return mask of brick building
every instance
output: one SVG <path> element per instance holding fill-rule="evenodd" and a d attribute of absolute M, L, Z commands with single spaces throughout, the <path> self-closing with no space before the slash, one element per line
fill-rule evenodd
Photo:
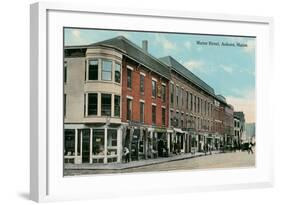
<path fill-rule="evenodd" d="M 170 56 L 158 59 L 147 52 L 147 41 L 143 41 L 143 46 L 139 47 L 124 37 L 117 37 L 85 46 L 77 46 L 65 47 L 64 52 L 64 152 L 65 162 L 76 163 L 103 163 L 122 162 L 123 151 L 126 146 L 130 151 L 130 160 L 136 160 L 167 156 L 180 152 L 202 151 L 207 143 L 217 150 L 220 145 L 231 141 L 234 134 L 233 107 L 226 103 L 225 98 L 216 95 L 213 88 L 207 84 Z"/>

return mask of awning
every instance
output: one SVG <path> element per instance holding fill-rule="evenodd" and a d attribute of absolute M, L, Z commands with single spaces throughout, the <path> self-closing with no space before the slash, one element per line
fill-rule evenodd
<path fill-rule="evenodd" d="M 183 133 L 185 132 L 181 130 L 183 129 L 176 128 L 173 128 L 175 132 L 182 133 Z"/>

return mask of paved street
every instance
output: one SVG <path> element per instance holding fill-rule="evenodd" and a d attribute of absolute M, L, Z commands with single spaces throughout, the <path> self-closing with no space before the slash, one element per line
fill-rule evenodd
<path fill-rule="evenodd" d="M 65 170 L 65 176 L 74 175 L 81 175 L 98 174 L 121 173 L 142 172 L 161 171 L 184 170 L 201 169 L 220 168 L 243 167 L 249 167 L 255 165 L 255 154 L 249 154 L 246 152 L 234 152 L 230 153 L 225 153 L 209 155 L 195 158 L 176 161 L 162 163 L 160 164 L 151 165 L 140 167 L 126 169 L 120 170 Z"/>

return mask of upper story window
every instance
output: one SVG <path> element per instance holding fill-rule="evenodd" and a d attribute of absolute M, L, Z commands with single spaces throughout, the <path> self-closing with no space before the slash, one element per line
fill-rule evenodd
<path fill-rule="evenodd" d="M 121 65 L 117 63 L 115 63 L 115 82 L 120 83 L 121 77 Z"/>
<path fill-rule="evenodd" d="M 89 93 L 88 96 L 88 115 L 97 115 L 98 105 L 98 94 L 96 93 Z"/>
<path fill-rule="evenodd" d="M 164 108 L 162 108 L 162 126 L 165 126 L 166 124 L 166 109 Z"/>
<path fill-rule="evenodd" d="M 155 99 L 156 97 L 156 92 L 157 94 L 156 87 L 156 81 L 154 80 L 152 80 L 152 95 Z"/>
<path fill-rule="evenodd" d="M 127 98 L 127 120 L 132 120 L 132 99 Z"/>
<path fill-rule="evenodd" d="M 188 105 L 189 101 L 188 103 L 189 98 L 189 94 L 187 90 L 186 92 L 186 109 L 187 111 L 189 107 Z"/>
<path fill-rule="evenodd" d="M 144 93 L 144 91 L 145 81 L 144 83 L 145 76 L 141 74 L 140 77 L 140 92 L 143 93 Z"/>
<path fill-rule="evenodd" d="M 162 102 L 164 102 L 165 104 L 166 100 L 166 85 L 162 84 L 161 89 L 161 94 Z"/>
<path fill-rule="evenodd" d="M 127 71 L 127 86 L 128 88 L 132 88 L 132 70 L 128 68 Z"/>
<path fill-rule="evenodd" d="M 170 93 L 171 97 L 170 95 L 171 99 L 171 105 L 173 105 L 174 101 L 174 84 L 171 84 L 171 88 Z"/>
<path fill-rule="evenodd" d="M 194 94 L 190 93 L 190 103 L 191 107 L 190 105 L 190 110 L 193 111 L 193 95 Z"/>
<path fill-rule="evenodd" d="M 89 61 L 88 74 L 88 80 L 98 80 L 98 60 L 91 60 Z"/>
<path fill-rule="evenodd" d="M 176 106 L 180 105 L 179 104 L 179 93 L 180 91 L 178 85 L 176 88 Z"/>
<path fill-rule="evenodd" d="M 156 105 L 152 105 L 152 123 L 155 124 L 156 124 Z"/>
<path fill-rule="evenodd" d="M 116 117 L 120 117 L 120 96 L 116 95 L 114 97 L 114 116 Z"/>
<path fill-rule="evenodd" d="M 184 104 L 184 89 L 182 87 L 181 94 L 181 102 L 182 100 L 181 104 L 182 103 L 181 105 L 183 108 Z"/>
<path fill-rule="evenodd" d="M 101 94 L 101 115 L 104 116 L 111 116 L 111 94 Z"/>
<path fill-rule="evenodd" d="M 140 122 L 143 123 L 144 123 L 144 114 L 145 112 L 144 107 L 144 105 L 145 107 L 144 102 L 140 102 Z"/>
<path fill-rule="evenodd" d="M 102 60 L 102 80 L 111 81 L 112 79 L 112 61 L 106 60 Z"/>

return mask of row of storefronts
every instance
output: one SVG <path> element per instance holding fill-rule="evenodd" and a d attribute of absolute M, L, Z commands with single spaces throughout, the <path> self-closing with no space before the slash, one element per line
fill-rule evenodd
<path fill-rule="evenodd" d="M 184 131 L 177 128 L 171 129 L 155 128 L 121 124 L 123 125 L 95 125 L 85 126 L 84 124 L 78 125 L 73 125 L 69 124 L 65 126 L 64 135 L 64 159 L 65 163 L 73 163 L 77 164 L 86 163 L 120 163 L 124 162 L 124 149 L 126 146 L 129 150 L 129 161 L 143 160 L 161 157 L 168 157 L 180 154 L 189 153 L 202 152 L 206 152 L 206 146 L 212 150 L 219 150 L 223 142 L 223 137 L 218 136 L 205 133 L 197 133 L 193 131 Z"/>

